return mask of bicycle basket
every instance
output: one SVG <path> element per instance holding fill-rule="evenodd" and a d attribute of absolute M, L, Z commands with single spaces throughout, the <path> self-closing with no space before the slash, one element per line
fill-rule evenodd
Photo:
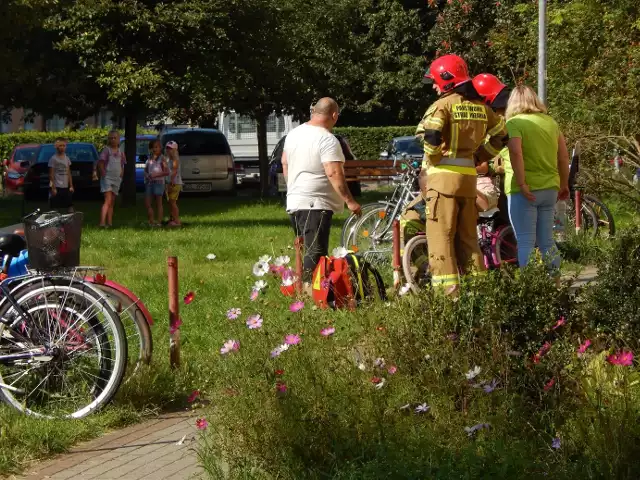
<path fill-rule="evenodd" d="M 32 218 L 25 219 L 25 232 L 30 268 L 40 271 L 50 271 L 58 269 L 78 267 L 80 261 L 80 249 L 83 214 L 79 212 L 70 214 L 60 214 L 56 212 L 48 212 Z"/>

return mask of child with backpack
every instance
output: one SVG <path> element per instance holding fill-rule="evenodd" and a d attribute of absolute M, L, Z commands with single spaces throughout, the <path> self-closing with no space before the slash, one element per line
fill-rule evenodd
<path fill-rule="evenodd" d="M 160 226 L 163 218 L 163 196 L 165 188 L 165 179 L 169 174 L 166 158 L 162 154 L 162 146 L 159 138 L 149 142 L 149 149 L 151 153 L 145 164 L 144 172 L 145 186 L 145 205 L 148 215 L 149 226 L 154 227 Z M 156 206 L 157 222 L 154 218 L 153 202 Z"/>

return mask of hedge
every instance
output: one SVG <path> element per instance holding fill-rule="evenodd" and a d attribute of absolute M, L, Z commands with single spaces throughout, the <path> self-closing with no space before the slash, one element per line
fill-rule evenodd
<path fill-rule="evenodd" d="M 335 128 L 334 132 L 347 138 L 356 158 L 362 160 L 374 160 L 379 158 L 381 151 L 385 150 L 390 140 L 395 137 L 402 136 L 410 136 L 415 134 L 416 126 L 407 126 L 405 127 L 343 127 Z"/>
<path fill-rule="evenodd" d="M 384 150 L 390 140 L 395 137 L 415 134 L 415 125 L 405 127 L 344 127 L 336 128 L 334 132 L 348 138 L 351 147 L 356 157 L 363 160 L 378 159 L 380 152 Z M 53 143 L 55 139 L 61 136 L 72 142 L 89 142 L 95 144 L 99 151 L 105 146 L 109 129 L 86 129 L 81 131 L 41 132 L 34 131 L 5 134 L 0 134 L 0 158 L 8 158 L 15 146 L 28 143 Z"/>

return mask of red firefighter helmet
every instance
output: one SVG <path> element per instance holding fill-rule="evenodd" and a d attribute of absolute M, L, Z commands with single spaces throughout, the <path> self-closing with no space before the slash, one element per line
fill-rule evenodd
<path fill-rule="evenodd" d="M 456 87 L 471 80 L 466 62 L 460 56 L 449 54 L 440 57 L 433 61 L 424 76 L 423 83 L 435 83 L 443 93 L 449 92 Z"/>
<path fill-rule="evenodd" d="M 486 104 L 491 105 L 495 100 L 499 93 L 506 88 L 506 85 L 500 81 L 497 77 L 491 74 L 484 73 L 478 75 L 473 78 L 473 84 L 476 90 L 483 99 Z"/>

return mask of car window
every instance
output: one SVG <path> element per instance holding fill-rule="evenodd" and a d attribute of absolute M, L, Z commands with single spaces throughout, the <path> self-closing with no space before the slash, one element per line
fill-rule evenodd
<path fill-rule="evenodd" d="M 14 157 L 14 162 L 18 163 L 26 161 L 32 162 L 35 158 L 36 150 L 37 152 L 37 147 L 30 148 L 23 148 L 16 150 Z"/>
<path fill-rule="evenodd" d="M 149 154 L 149 140 L 136 140 L 136 156 L 143 156 L 141 155 L 148 156 Z M 126 152 L 126 142 L 123 141 L 120 146 L 120 150 L 123 152 Z"/>
<path fill-rule="evenodd" d="M 270 163 L 275 163 L 280 164 L 281 162 L 282 155 L 286 136 L 285 136 L 278 142 L 274 148 L 274 149 L 271 156 Z"/>
<path fill-rule="evenodd" d="M 396 141 L 395 152 L 402 153 L 406 153 L 412 155 L 419 155 L 423 153 L 422 147 L 420 145 L 416 140 L 404 140 L 400 141 Z"/>
<path fill-rule="evenodd" d="M 77 162 L 97 162 L 98 158 L 96 150 L 92 145 L 82 144 L 67 144 L 66 154 L 72 163 Z M 55 154 L 55 149 L 54 145 L 43 145 L 40 149 L 38 154 L 37 163 L 48 163 L 49 159 Z"/>
<path fill-rule="evenodd" d="M 177 142 L 180 155 L 231 155 L 231 151 L 225 136 L 219 132 L 209 132 L 194 130 L 185 132 L 173 133 L 170 132 L 162 136 L 162 144 L 166 145 L 169 141 L 173 141 Z"/>

